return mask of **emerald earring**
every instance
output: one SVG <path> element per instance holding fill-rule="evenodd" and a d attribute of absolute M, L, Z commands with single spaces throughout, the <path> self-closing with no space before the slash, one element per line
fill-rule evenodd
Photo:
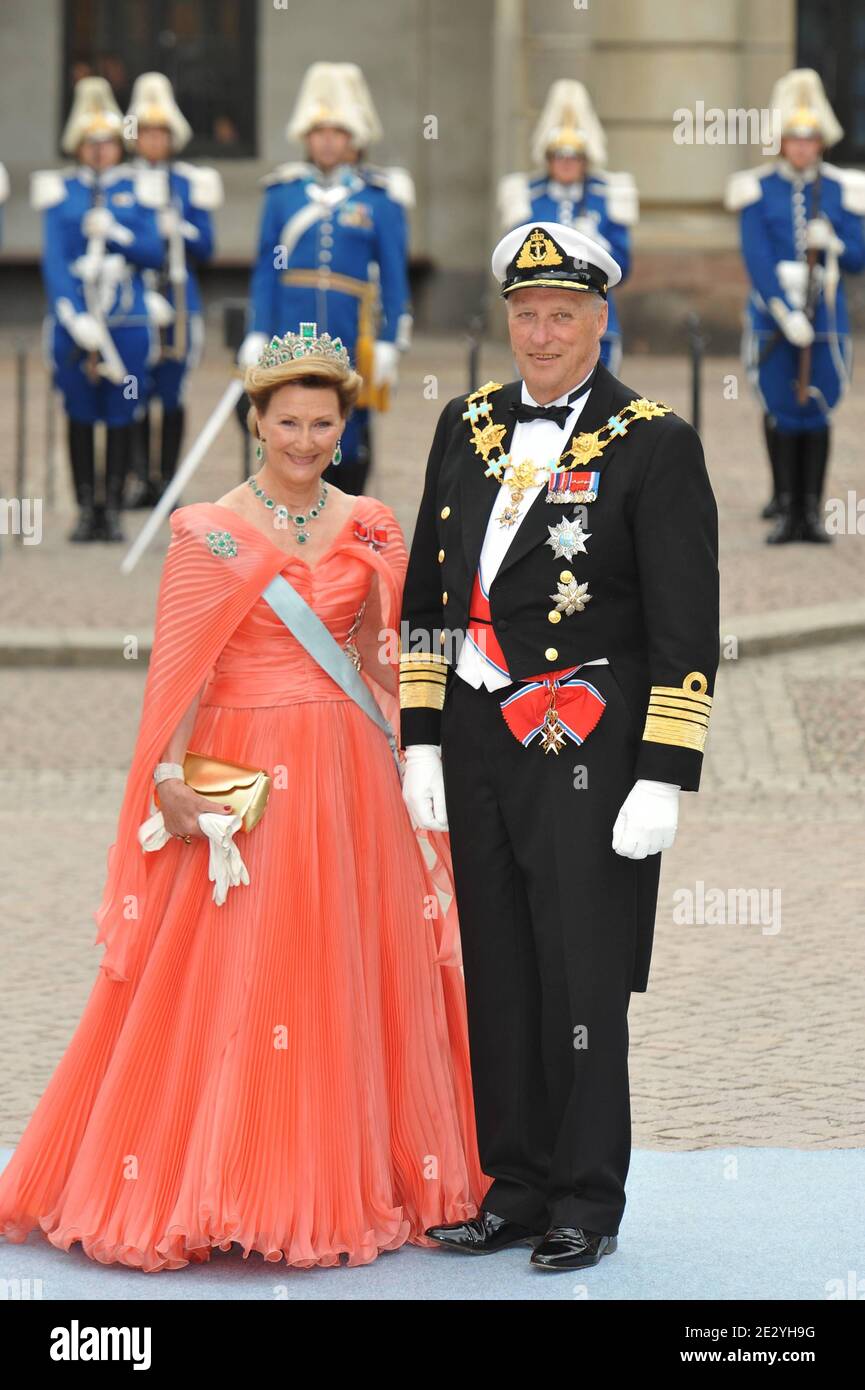
<path fill-rule="evenodd" d="M 255 451 L 257 460 L 262 461 L 264 457 L 264 452 L 262 446 L 262 442 L 260 438 L 257 443 Z"/>
<path fill-rule="evenodd" d="M 337 442 L 332 458 L 332 462 L 334 466 L 338 466 L 342 462 L 341 439 L 341 435 Z"/>

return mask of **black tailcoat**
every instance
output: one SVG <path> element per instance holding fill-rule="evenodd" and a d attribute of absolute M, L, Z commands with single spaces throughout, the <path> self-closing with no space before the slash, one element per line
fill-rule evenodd
<path fill-rule="evenodd" d="M 703 706 L 705 723 L 710 705 L 668 695 L 693 674 L 703 675 L 711 699 L 719 656 L 719 585 L 717 555 L 717 510 L 697 432 L 675 413 L 635 421 L 586 468 L 600 470 L 598 499 L 584 507 L 587 553 L 555 559 L 546 528 L 573 513 L 573 504 L 549 504 L 542 489 L 523 518 L 490 588 L 492 624 L 514 680 L 607 656 L 643 734 L 654 686 L 656 714 L 638 750 L 633 777 L 672 782 L 689 791 L 698 789 L 703 749 L 664 737 L 701 742 L 699 730 L 687 726 L 689 708 Z M 410 554 L 402 612 L 402 653 L 428 650 L 434 663 L 427 672 L 416 662 L 403 661 L 401 743 L 439 743 L 444 687 L 451 681 L 488 519 L 500 486 L 473 447 L 463 396 L 449 402 L 440 416 L 429 457 L 424 490 Z M 599 362 L 594 385 L 578 419 L 575 434 L 593 431 L 640 394 L 616 379 Z M 562 569 L 588 584 L 591 597 L 584 610 L 550 623 L 553 593 Z M 508 449 L 514 425 L 509 405 L 520 398 L 521 382 L 515 381 L 490 394 L 494 420 L 509 426 L 502 447 Z M 525 756 L 538 756 L 534 745 Z"/>

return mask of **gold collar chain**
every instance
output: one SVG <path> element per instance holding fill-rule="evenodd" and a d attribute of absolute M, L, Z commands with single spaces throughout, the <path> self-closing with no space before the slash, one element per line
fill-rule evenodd
<path fill-rule="evenodd" d="M 582 469 L 602 455 L 605 448 L 617 438 L 626 436 L 629 428 L 636 420 L 647 420 L 669 414 L 672 408 L 662 403 L 640 398 L 631 401 L 594 432 L 583 432 L 573 438 L 568 449 L 555 460 L 540 468 L 528 457 L 515 465 L 501 446 L 508 427 L 493 420 L 491 404 L 487 398 L 492 392 L 502 389 L 502 383 L 490 381 L 466 397 L 467 408 L 462 417 L 468 421 L 475 450 L 487 465 L 484 476 L 494 476 L 500 484 L 509 487 L 511 494 L 511 505 L 506 507 L 500 519 L 503 525 L 510 525 L 515 519 L 526 489 L 536 485 L 544 476 L 554 472 Z M 500 452 L 492 457 L 494 449 Z"/>

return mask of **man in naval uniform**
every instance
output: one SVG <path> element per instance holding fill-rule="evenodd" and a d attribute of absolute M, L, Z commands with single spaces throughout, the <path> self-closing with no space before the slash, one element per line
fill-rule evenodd
<path fill-rule="evenodd" d="M 439 1243 L 477 1254 L 537 1241 L 530 1261 L 542 1269 L 580 1269 L 616 1248 L 630 1157 L 627 1011 L 631 992 L 647 989 L 661 851 L 674 843 L 680 789 L 697 791 L 719 656 L 717 511 L 697 432 L 662 403 L 647 400 L 619 381 L 599 361 L 608 287 L 618 282 L 619 266 L 603 248 L 572 228 L 542 221 L 514 229 L 497 246 L 491 264 L 506 301 L 512 351 L 522 379 L 503 385 L 492 382 L 444 407 L 434 436 L 406 579 L 400 641 L 401 742 L 407 752 L 403 794 L 417 824 L 450 831 L 466 985 L 476 1118 L 482 1168 L 493 1179 L 478 1217 L 427 1231 Z"/>

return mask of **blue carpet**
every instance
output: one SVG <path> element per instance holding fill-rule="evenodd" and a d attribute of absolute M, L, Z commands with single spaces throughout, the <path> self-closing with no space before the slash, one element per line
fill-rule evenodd
<path fill-rule="evenodd" d="M 628 1205 L 620 1230 L 619 1248 L 593 1268 L 575 1273 L 550 1274 L 528 1267 L 529 1247 L 517 1247 L 491 1257 L 470 1257 L 453 1252 L 405 1246 L 362 1267 L 302 1270 L 266 1263 L 257 1254 L 244 1261 L 239 1249 L 215 1252 L 208 1264 L 146 1274 L 118 1265 L 103 1266 L 87 1258 L 77 1245 L 64 1254 L 34 1231 L 22 1246 L 0 1241 L 0 1280 L 41 1280 L 41 1298 L 78 1300 L 195 1299 L 387 1300 L 762 1299 L 820 1300 L 855 1297 L 856 1280 L 865 1278 L 865 1149 L 807 1151 L 790 1149 L 733 1147 L 685 1152 L 634 1151 L 628 1182 Z M 3 1166 L 12 1151 L 0 1150 Z"/>

